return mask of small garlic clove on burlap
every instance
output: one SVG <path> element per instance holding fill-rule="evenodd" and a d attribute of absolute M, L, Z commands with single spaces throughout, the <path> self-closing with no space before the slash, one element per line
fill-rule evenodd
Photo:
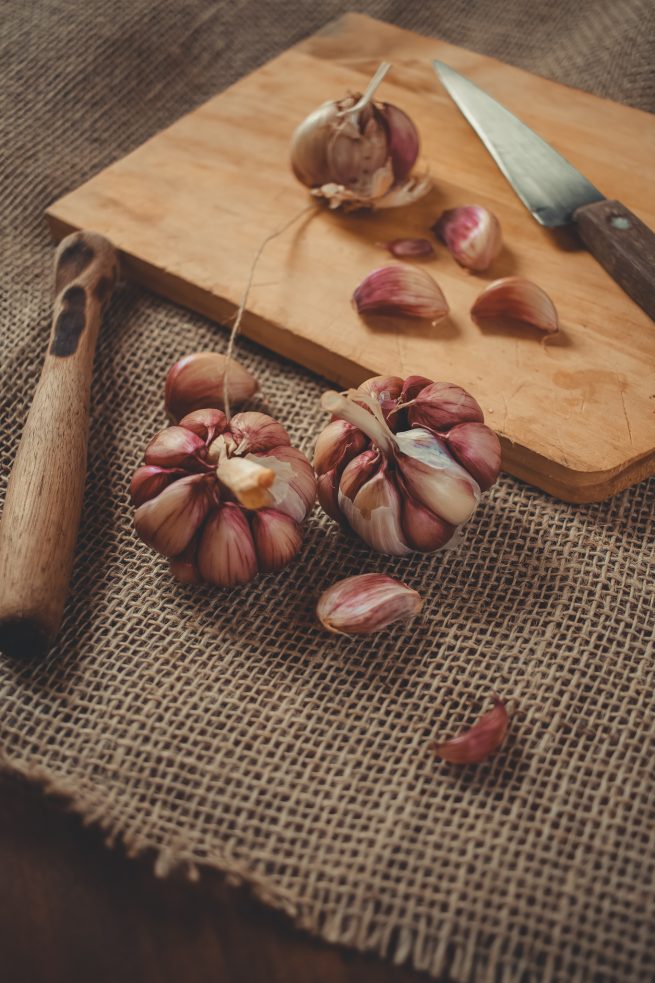
<path fill-rule="evenodd" d="M 347 578 L 336 583 L 323 592 L 317 603 L 316 612 L 319 621 L 329 631 L 340 634 L 369 634 L 379 631 L 396 621 L 407 621 L 418 614 L 422 606 L 422 599 L 417 592 L 394 578 L 376 573 L 368 573 Z"/>
<path fill-rule="evenodd" d="M 506 318 L 523 323 L 549 333 L 556 333 L 559 329 L 559 319 L 554 303 L 546 292 L 534 282 L 520 276 L 511 276 L 494 281 L 478 296 L 471 309 L 471 316 L 475 320 Z"/>
<path fill-rule="evenodd" d="M 166 410 L 173 420 L 178 420 L 193 411 L 210 408 L 224 408 L 226 371 L 230 406 L 236 407 L 250 398 L 258 388 L 258 383 L 254 376 L 235 360 L 213 351 L 201 351 L 186 355 L 173 364 L 167 373 L 165 385 L 165 404 Z"/>
<path fill-rule="evenodd" d="M 443 292 L 434 279 L 425 270 L 407 266 L 388 265 L 377 269 L 368 274 L 356 289 L 353 295 L 353 301 L 357 310 L 360 315 L 376 314 L 386 316 L 401 316 L 413 318 L 428 319 L 433 322 L 443 319 L 450 311 Z"/>
<path fill-rule="evenodd" d="M 480 763 L 496 751 L 504 742 L 509 726 L 509 717 L 503 701 L 494 694 L 492 700 L 494 704 L 493 708 L 485 713 L 473 726 L 456 737 L 441 743 L 433 742 L 431 746 L 436 756 L 448 762 L 460 764 Z"/>
<path fill-rule="evenodd" d="M 204 581 L 227 587 L 248 582 L 260 572 L 280 569 L 296 556 L 302 542 L 302 525 L 316 497 L 316 476 L 307 458 L 290 444 L 288 435 L 278 422 L 259 412 L 237 414 L 229 421 L 219 409 L 205 408 L 188 413 L 179 423 L 158 434 L 148 446 L 147 455 L 156 462 L 169 461 L 172 466 L 152 462 L 136 470 L 131 487 L 133 499 L 138 505 L 135 514 L 136 531 L 146 543 L 171 558 L 171 571 L 177 579 L 189 584 Z"/>
<path fill-rule="evenodd" d="M 482 412 L 476 401 L 462 388 L 445 383 L 434 383 L 425 377 L 411 376 L 404 380 L 394 377 L 377 377 L 346 393 L 325 392 L 321 403 L 333 418 L 325 438 L 319 437 L 317 458 L 319 501 L 329 515 L 352 530 L 372 548 L 391 555 L 404 555 L 412 550 L 430 551 L 444 547 L 453 537 L 457 527 L 469 520 L 482 494 L 477 476 L 486 489 L 494 482 L 499 466 L 499 445 L 496 436 L 481 423 Z M 351 457 L 335 447 L 341 434 L 352 442 L 352 426 L 365 438 L 365 449 Z M 350 425 L 348 429 L 334 426 L 339 419 Z M 425 420 L 427 425 L 419 427 L 418 420 Z"/>
<path fill-rule="evenodd" d="M 451 254 L 460 265 L 474 271 L 484 271 L 489 267 L 500 251 L 502 244 L 501 228 L 497 217 L 485 207 L 478 205 L 468 205 L 445 210 L 434 226 L 433 231 L 445 244 Z"/>

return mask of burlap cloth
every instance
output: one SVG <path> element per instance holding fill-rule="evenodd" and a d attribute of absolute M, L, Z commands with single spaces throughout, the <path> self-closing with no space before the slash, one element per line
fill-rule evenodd
<path fill-rule="evenodd" d="M 148 438 L 162 423 L 162 380 L 168 364 L 184 351 L 225 344 L 224 330 L 131 286 L 111 304 L 97 354 L 88 484 L 72 592 L 58 648 L 37 665 L 0 661 L 0 759 L 5 767 L 40 781 L 132 854 L 151 852 L 162 875 L 174 867 L 219 869 L 250 884 L 260 896 L 324 938 L 370 950 L 461 981 L 641 981 L 655 975 L 654 599 L 653 484 L 643 484 L 600 506 L 567 507 L 508 477 L 484 500 L 458 551 L 399 563 L 372 555 L 315 512 L 300 561 L 286 573 L 231 592 L 175 586 L 163 562 L 134 539 L 126 483 Z M 121 0 L 68 3 L 4 1 L 2 27 L 2 295 L 0 451 L 5 482 L 40 368 L 48 331 L 52 250 L 41 214 L 49 203 L 245 72 L 346 9 L 346 4 Z M 655 8 L 650 1 L 401 3 L 379 1 L 352 6 L 649 110 L 655 108 Z M 371 568 L 397 573 L 426 596 L 424 619 L 371 640 L 334 640 L 313 627 L 311 606 L 318 591 L 339 577 Z M 321 381 L 243 342 L 240 356 L 260 379 L 270 408 L 307 450 L 324 417 L 317 404 Z M 487 764 L 463 771 L 435 762 L 424 752 L 427 739 L 475 719 L 493 688 L 513 702 L 512 732 L 505 749 Z"/>

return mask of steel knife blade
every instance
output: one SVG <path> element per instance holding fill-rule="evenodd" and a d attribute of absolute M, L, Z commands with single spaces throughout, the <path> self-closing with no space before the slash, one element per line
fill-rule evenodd
<path fill-rule="evenodd" d="M 607 198 L 571 164 L 535 132 L 503 106 L 472 82 L 441 61 L 435 60 L 433 65 L 438 77 L 459 109 L 476 132 L 519 197 L 539 223 L 548 227 L 574 224 L 587 248 L 626 292 L 655 320 L 655 234 L 622 204 Z"/>

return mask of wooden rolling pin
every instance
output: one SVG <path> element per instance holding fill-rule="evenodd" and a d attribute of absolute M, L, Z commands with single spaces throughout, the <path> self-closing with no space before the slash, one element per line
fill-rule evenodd
<path fill-rule="evenodd" d="M 68 590 L 85 484 L 91 377 L 96 342 L 103 308 L 111 294 L 118 273 L 117 257 L 113 246 L 99 234 L 83 231 L 67 236 L 60 244 L 55 255 L 55 296 L 50 341 L 40 380 L 29 412 L 9 481 L 0 529 L 0 650 L 20 657 L 45 652 L 58 631 Z"/>

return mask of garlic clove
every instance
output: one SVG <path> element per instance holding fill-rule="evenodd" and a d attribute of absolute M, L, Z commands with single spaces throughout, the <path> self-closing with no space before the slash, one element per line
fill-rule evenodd
<path fill-rule="evenodd" d="M 456 737 L 441 743 L 433 742 L 432 749 L 436 755 L 446 761 L 459 764 L 478 763 L 484 760 L 498 749 L 505 739 L 509 728 L 509 717 L 504 703 L 495 694 L 491 697 L 495 706 L 483 715 L 472 727 Z"/>
<path fill-rule="evenodd" d="M 213 351 L 202 351 L 187 355 L 180 359 L 169 369 L 165 384 L 165 402 L 166 410 L 173 419 L 177 420 L 194 410 L 210 408 L 224 408 L 225 386 L 225 378 L 227 373 L 228 394 L 230 405 L 236 406 L 250 398 L 258 388 L 258 383 L 254 376 L 235 360 Z"/>
<path fill-rule="evenodd" d="M 373 477 L 380 467 L 381 459 L 378 450 L 373 447 L 353 459 L 345 468 L 340 478 L 339 487 L 341 493 L 352 500 L 363 485 Z"/>
<path fill-rule="evenodd" d="M 461 465 L 456 462 L 449 452 L 444 441 L 427 430 L 419 427 L 396 435 L 399 451 L 396 460 L 410 494 L 431 511 L 452 525 L 460 525 L 470 518 L 480 498 L 480 489 L 474 480 Z"/>
<path fill-rule="evenodd" d="M 454 384 L 442 382 L 434 382 L 420 389 L 414 399 L 404 404 L 407 411 L 407 416 L 411 426 L 418 426 L 440 431 L 459 423 L 470 422 L 483 422 L 484 418 L 483 412 L 476 400 L 465 390 Z"/>
<path fill-rule="evenodd" d="M 433 384 L 433 380 L 417 375 L 413 375 L 408 377 L 404 380 L 403 387 L 398 401 L 403 405 L 415 399 L 419 392 L 428 386 Z"/>
<path fill-rule="evenodd" d="M 449 449 L 455 458 L 474 478 L 482 491 L 488 490 L 496 481 L 501 465 L 501 446 L 497 435 L 488 427 L 480 423 L 473 422 L 459 424 L 450 429 L 445 436 Z"/>
<path fill-rule="evenodd" d="M 370 573 L 347 578 L 336 583 L 323 592 L 318 601 L 316 611 L 318 619 L 327 630 L 339 634 L 372 634 L 395 622 L 409 620 L 420 612 L 423 601 L 416 591 L 391 577 L 375 573 Z"/>
<path fill-rule="evenodd" d="M 185 472 L 181 469 L 164 468 L 154 465 L 144 465 L 137 469 L 130 484 L 130 494 L 133 505 L 138 506 L 155 497 L 174 480 L 183 476 Z"/>
<path fill-rule="evenodd" d="M 205 475 L 191 475 L 180 479 L 169 485 L 154 498 L 145 502 L 136 509 L 134 517 L 135 526 L 138 534 L 143 541 L 157 551 L 167 557 L 175 557 L 185 549 L 205 518 L 212 504 Z"/>
<path fill-rule="evenodd" d="M 460 265 L 474 271 L 483 271 L 488 268 L 501 249 L 502 239 L 500 224 L 495 215 L 479 204 L 458 207 L 444 211 L 433 227 L 435 234 L 445 243 L 451 254 Z"/>
<path fill-rule="evenodd" d="M 184 551 L 171 559 L 170 566 L 170 570 L 174 578 L 182 583 L 191 584 L 196 584 L 201 583 L 201 579 L 197 566 L 198 533 L 192 539 Z"/>
<path fill-rule="evenodd" d="M 198 550 L 197 563 L 199 572 L 202 579 L 217 586 L 230 587 L 248 582 L 256 576 L 258 569 L 255 547 L 247 519 L 238 505 L 226 503 L 210 515 L 202 531 Z"/>
<path fill-rule="evenodd" d="M 150 442 L 145 450 L 144 457 L 146 464 L 165 467 L 190 466 L 205 456 L 205 444 L 199 436 L 180 426 L 170 426 L 159 432 Z"/>
<path fill-rule="evenodd" d="M 394 179 L 392 167 L 384 168 L 388 158 L 387 143 L 387 136 L 381 116 L 373 106 L 369 105 L 360 113 L 356 122 L 353 114 L 342 118 L 327 146 L 327 161 L 332 182 L 348 188 L 363 197 L 378 197 L 390 188 Z"/>
<path fill-rule="evenodd" d="M 396 258 L 420 258 L 434 255 L 434 248 L 431 242 L 427 239 L 415 237 L 416 238 L 402 238 L 390 241 L 385 244 L 385 248 Z"/>
<path fill-rule="evenodd" d="M 386 423 L 393 432 L 397 429 L 399 418 L 396 411 L 398 402 L 403 386 L 403 380 L 395 376 L 377 376 L 367 380 L 358 387 L 359 391 L 373 396 L 380 406 Z"/>
<path fill-rule="evenodd" d="M 268 489 L 270 496 L 270 505 L 278 511 L 284 513 L 297 522 L 301 523 L 313 505 L 316 497 L 316 478 L 313 468 L 303 453 L 295 448 L 288 446 L 280 446 L 262 456 L 248 455 L 249 459 L 262 466 L 270 469 L 275 474 L 275 479 Z"/>
<path fill-rule="evenodd" d="M 471 308 L 471 315 L 474 320 L 503 317 L 519 321 L 549 333 L 555 333 L 560 329 L 557 311 L 551 299 L 543 289 L 533 282 L 521 276 L 513 276 L 496 280 L 483 290 Z"/>
<path fill-rule="evenodd" d="M 317 491 L 319 503 L 324 511 L 333 519 L 343 525 L 344 523 L 344 517 L 339 507 L 339 479 L 336 471 L 332 470 L 318 476 Z"/>
<path fill-rule="evenodd" d="M 382 103 L 382 111 L 389 136 L 389 143 L 388 150 L 392 163 L 394 178 L 395 182 L 401 182 L 408 176 L 418 157 L 420 148 L 419 134 L 411 118 L 401 109 L 393 104 Z"/>
<path fill-rule="evenodd" d="M 427 318 L 434 322 L 440 320 L 448 314 L 449 310 L 446 300 L 439 286 L 425 270 L 413 267 L 389 265 L 375 270 L 368 274 L 354 292 L 353 300 L 359 314 L 397 315 L 418 318 Z"/>
<path fill-rule="evenodd" d="M 227 420 L 225 415 L 222 411 L 215 408 L 208 408 L 190 412 L 179 421 L 180 426 L 194 433 L 201 438 L 206 445 L 211 444 L 215 437 L 223 432 L 227 426 Z"/>
<path fill-rule="evenodd" d="M 401 502 L 395 483 L 385 468 L 381 469 L 362 485 L 352 499 L 343 492 L 345 472 L 340 485 L 339 504 L 351 528 L 372 548 L 380 552 L 391 555 L 402 556 L 410 552 L 409 548 L 403 534 L 401 522 Z"/>
<path fill-rule="evenodd" d="M 282 569 L 297 555 L 302 543 L 302 530 L 300 525 L 287 515 L 273 509 L 262 509 L 253 516 L 252 523 L 252 530 L 260 571 L 265 572 L 273 572 Z"/>
<path fill-rule="evenodd" d="M 236 414 L 230 421 L 229 430 L 233 438 L 238 453 L 261 453 L 276 447 L 290 444 L 290 439 L 285 429 L 275 420 L 271 417 L 259 412 L 249 411 Z"/>
<path fill-rule="evenodd" d="M 334 420 L 328 424 L 320 434 L 315 445 L 313 465 L 316 471 L 322 473 L 337 468 L 341 468 L 353 458 L 364 450 L 367 442 L 365 437 L 356 427 L 342 420 Z"/>
<path fill-rule="evenodd" d="M 412 548 L 422 552 L 432 552 L 445 546 L 452 538 L 456 530 L 455 526 L 445 521 L 413 498 L 408 491 L 401 495 L 402 508 L 401 521 L 404 535 L 408 543 Z"/>

